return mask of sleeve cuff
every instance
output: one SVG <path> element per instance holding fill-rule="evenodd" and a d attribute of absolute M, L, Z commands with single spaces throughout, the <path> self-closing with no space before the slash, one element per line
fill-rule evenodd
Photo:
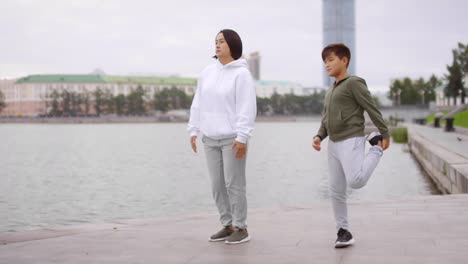
<path fill-rule="evenodd" d="M 249 138 L 239 135 L 238 135 L 235 140 L 241 143 L 246 144 L 248 139 Z"/>

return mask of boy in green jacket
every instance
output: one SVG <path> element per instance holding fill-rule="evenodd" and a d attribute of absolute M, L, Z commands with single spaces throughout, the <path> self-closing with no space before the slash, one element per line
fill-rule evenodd
<path fill-rule="evenodd" d="M 377 108 L 371 96 L 364 79 L 347 74 L 347 69 L 351 56 L 349 48 L 340 43 L 327 45 L 322 52 L 322 56 L 328 75 L 335 77 L 335 82 L 326 93 L 321 125 L 317 134 L 313 139 L 312 145 L 315 150 L 320 151 L 322 142 L 327 136 L 331 137 L 328 144 L 329 188 L 338 232 L 334 248 L 340 248 L 352 245 L 355 241 L 349 230 L 347 211 L 346 195 L 347 185 L 354 189 L 358 189 L 364 187 L 378 163 L 385 149 L 389 148 L 389 136 L 387 127 L 380 112 Z M 367 138 L 372 146 L 365 157 L 365 145 L 366 139 L 364 132 L 365 124 L 364 111 L 366 111 L 379 132 L 373 132 Z"/>

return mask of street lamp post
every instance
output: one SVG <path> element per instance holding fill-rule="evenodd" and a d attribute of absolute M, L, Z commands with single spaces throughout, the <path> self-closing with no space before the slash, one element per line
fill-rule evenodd
<path fill-rule="evenodd" d="M 425 92 L 422 88 L 420 91 L 420 92 L 422 99 L 422 103 L 424 106 L 425 102 Z"/>
<path fill-rule="evenodd" d="M 401 103 L 401 96 L 400 98 L 401 90 L 399 89 L 396 90 L 397 98 L 397 105 L 399 106 Z"/>
<path fill-rule="evenodd" d="M 458 94 L 460 98 L 460 104 L 462 104 L 462 90 L 461 87 L 458 91 Z"/>

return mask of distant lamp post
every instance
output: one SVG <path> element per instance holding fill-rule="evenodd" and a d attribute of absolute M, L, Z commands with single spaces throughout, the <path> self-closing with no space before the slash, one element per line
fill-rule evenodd
<path fill-rule="evenodd" d="M 399 89 L 396 90 L 397 100 L 397 104 L 398 106 L 401 105 L 401 96 L 400 98 L 401 90 Z"/>
<path fill-rule="evenodd" d="M 426 104 L 425 103 L 425 92 L 422 88 L 420 91 L 420 92 L 422 100 L 422 105 Z"/>
<path fill-rule="evenodd" d="M 458 91 L 458 93 L 460 100 L 460 105 L 462 102 L 462 90 L 461 87 Z"/>

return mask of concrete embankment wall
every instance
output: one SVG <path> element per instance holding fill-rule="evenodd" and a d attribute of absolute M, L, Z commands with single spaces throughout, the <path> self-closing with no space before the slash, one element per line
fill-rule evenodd
<path fill-rule="evenodd" d="M 448 194 L 468 193 L 468 158 L 453 152 L 447 149 L 442 146 L 443 142 L 434 142 L 424 137 L 413 130 L 409 129 L 408 132 L 408 143 L 411 151 L 414 156 L 443 193 Z"/>

